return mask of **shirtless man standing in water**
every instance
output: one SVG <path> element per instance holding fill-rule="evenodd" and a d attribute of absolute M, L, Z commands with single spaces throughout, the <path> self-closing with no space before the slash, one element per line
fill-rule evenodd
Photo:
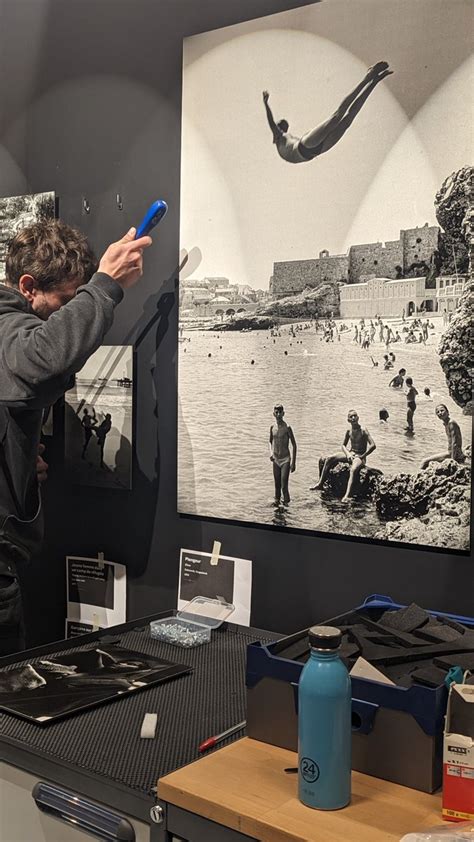
<path fill-rule="evenodd" d="M 346 432 L 342 445 L 342 451 L 329 456 L 325 460 L 319 482 L 309 490 L 320 490 L 323 486 L 330 469 L 339 463 L 349 463 L 350 467 L 348 485 L 344 496 L 341 500 L 346 501 L 350 498 L 354 482 L 362 468 L 366 463 L 366 458 L 377 448 L 369 432 L 360 426 L 357 411 L 351 410 L 348 414 L 348 421 L 351 426 Z"/>
<path fill-rule="evenodd" d="M 387 62 L 381 61 L 368 69 L 363 79 L 349 95 L 343 100 L 338 108 L 330 118 L 315 128 L 307 132 L 301 137 L 297 137 L 289 133 L 289 122 L 285 119 L 281 119 L 276 124 L 269 103 L 269 91 L 263 91 L 263 100 L 269 126 L 273 136 L 273 141 L 281 158 L 290 163 L 301 163 L 310 161 L 332 148 L 342 137 L 350 126 L 370 94 L 375 88 L 377 84 L 392 73 Z"/>
<path fill-rule="evenodd" d="M 284 406 L 278 403 L 274 408 L 273 414 L 275 419 L 275 423 L 271 425 L 269 439 L 270 449 L 270 459 L 273 464 L 273 471 L 275 486 L 275 506 L 280 503 L 281 494 L 283 494 L 283 502 L 285 506 L 290 502 L 289 489 L 289 474 L 294 472 L 296 468 L 296 459 L 297 447 L 294 435 L 291 427 L 283 420 L 284 412 Z M 289 446 L 290 442 L 292 446 L 292 457 L 290 457 L 290 451 Z"/>

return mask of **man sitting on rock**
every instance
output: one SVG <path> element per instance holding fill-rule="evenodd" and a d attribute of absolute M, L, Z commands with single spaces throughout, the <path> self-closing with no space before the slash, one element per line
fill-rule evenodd
<path fill-rule="evenodd" d="M 426 469 L 431 462 L 441 462 L 447 459 L 452 459 L 461 464 L 465 461 L 465 455 L 462 449 L 462 436 L 460 428 L 456 421 L 450 420 L 449 409 L 443 404 L 438 404 L 435 409 L 436 416 L 443 422 L 448 442 L 448 450 L 442 453 L 432 455 L 422 462 L 421 469 Z"/>
<path fill-rule="evenodd" d="M 347 489 L 341 501 L 345 502 L 349 500 L 355 480 L 359 475 L 361 468 L 365 466 L 367 457 L 376 449 L 376 445 L 367 429 L 361 427 L 359 423 L 359 416 L 355 410 L 350 410 L 348 414 L 348 421 L 352 427 L 346 431 L 342 446 L 342 451 L 329 456 L 325 460 L 318 483 L 309 490 L 321 490 L 331 469 L 339 463 L 349 463 L 349 476 Z"/>

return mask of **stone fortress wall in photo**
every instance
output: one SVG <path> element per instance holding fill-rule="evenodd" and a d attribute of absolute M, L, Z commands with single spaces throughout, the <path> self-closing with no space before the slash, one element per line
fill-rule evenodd
<path fill-rule="evenodd" d="M 426 224 L 421 228 L 401 230 L 398 241 L 393 241 L 354 245 L 350 247 L 346 255 L 330 255 L 327 250 L 321 251 L 318 258 L 275 263 L 271 282 L 270 295 L 276 299 L 300 293 L 305 289 L 318 286 L 322 283 L 339 281 L 350 284 L 355 284 L 374 276 L 383 278 L 396 279 L 404 276 L 416 265 L 426 265 L 425 275 L 431 265 L 433 256 L 438 247 L 439 227 Z"/>

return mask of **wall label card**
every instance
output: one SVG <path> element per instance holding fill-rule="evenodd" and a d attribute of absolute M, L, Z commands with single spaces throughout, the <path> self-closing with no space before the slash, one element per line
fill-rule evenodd
<path fill-rule="evenodd" d="M 90 624 L 93 628 L 85 630 L 90 631 L 126 622 L 126 569 L 124 565 L 105 560 L 83 557 L 66 556 L 67 608 L 67 619 L 71 621 Z"/>
<path fill-rule="evenodd" d="M 86 634 L 91 633 L 99 629 L 91 623 L 87 623 L 79 621 L 74 621 L 67 619 L 65 623 L 65 638 L 68 639 Z"/>
<path fill-rule="evenodd" d="M 235 605 L 235 611 L 228 620 L 237 624 L 250 625 L 251 596 L 252 580 L 252 561 L 243 559 L 219 555 L 217 564 L 212 563 L 213 554 L 193 550 L 181 549 L 177 609 L 182 610 L 188 602 L 198 595 L 214 599 L 222 599 L 227 602 Z"/>

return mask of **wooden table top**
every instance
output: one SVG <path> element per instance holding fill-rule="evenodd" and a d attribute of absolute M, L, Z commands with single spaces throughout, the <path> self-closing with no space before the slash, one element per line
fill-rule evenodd
<path fill-rule="evenodd" d="M 158 795 L 160 799 L 265 842 L 375 842 L 398 842 L 404 834 L 441 824 L 441 794 L 430 795 L 357 772 L 352 773 L 352 803 L 343 810 L 329 812 L 313 810 L 302 805 L 297 798 L 297 775 L 284 773 L 284 768 L 297 766 L 297 755 L 289 751 L 247 738 L 243 738 L 160 779 L 158 783 Z"/>

